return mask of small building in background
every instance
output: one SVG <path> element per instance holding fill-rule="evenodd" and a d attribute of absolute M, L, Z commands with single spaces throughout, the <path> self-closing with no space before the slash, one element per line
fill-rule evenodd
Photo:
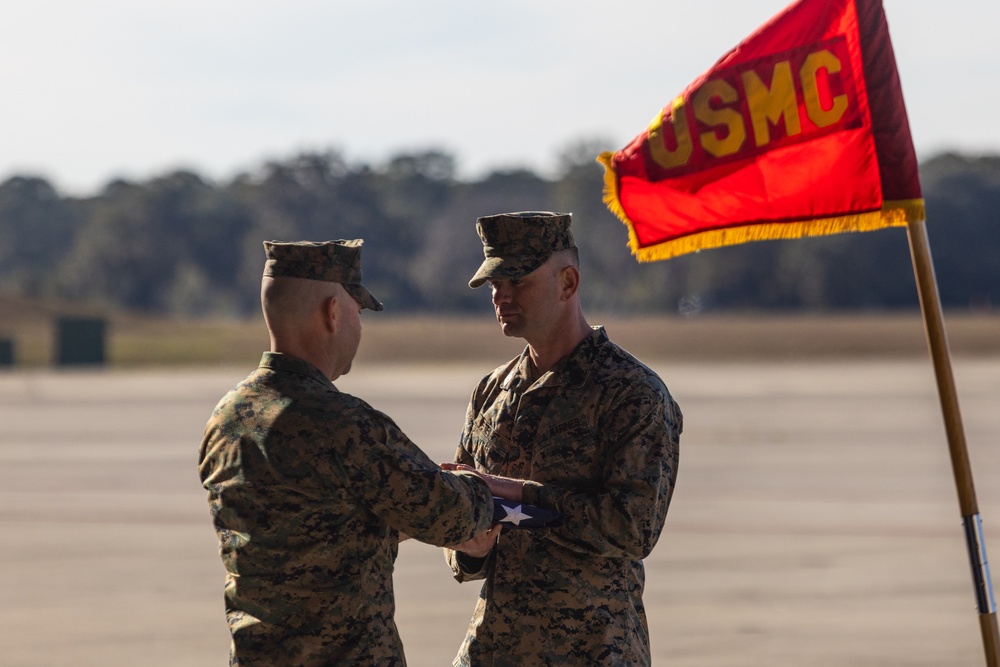
<path fill-rule="evenodd" d="M 57 366 L 104 365 L 106 360 L 106 322 L 104 318 L 86 317 L 66 317 L 58 317 L 56 324 L 56 346 L 55 361 Z"/>
<path fill-rule="evenodd" d="M 0 338 L 0 368 L 11 367 L 14 365 L 14 340 L 7 338 Z"/>

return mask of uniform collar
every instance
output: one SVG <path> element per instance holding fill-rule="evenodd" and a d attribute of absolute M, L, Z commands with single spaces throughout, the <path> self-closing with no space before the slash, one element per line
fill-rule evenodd
<path fill-rule="evenodd" d="M 609 340 L 603 326 L 594 326 L 592 332 L 586 337 L 565 357 L 552 368 L 532 383 L 532 367 L 528 347 L 523 350 L 521 355 L 502 383 L 502 389 L 507 390 L 522 384 L 533 387 L 565 386 L 572 387 L 585 385 L 589 376 L 597 362 L 599 351 Z"/>
<path fill-rule="evenodd" d="M 277 372 L 284 372 L 293 373 L 313 379 L 330 388 L 335 388 L 331 380 L 327 377 L 314 365 L 301 359 L 286 354 L 274 352 L 264 352 L 259 364 L 259 368 L 265 368 Z"/>

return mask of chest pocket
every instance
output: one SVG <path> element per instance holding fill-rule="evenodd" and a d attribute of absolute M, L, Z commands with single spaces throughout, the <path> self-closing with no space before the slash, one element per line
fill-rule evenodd
<path fill-rule="evenodd" d="M 582 418 L 578 417 L 553 427 L 537 437 L 531 464 L 530 478 L 536 481 L 557 483 L 561 486 L 574 489 L 589 489 L 599 485 L 603 477 L 603 456 L 598 439 L 588 423 Z"/>
<path fill-rule="evenodd" d="M 476 468 L 493 474 L 506 475 L 512 474 L 511 467 L 513 460 L 517 458 L 517 449 L 509 438 L 494 430 L 481 415 L 474 423 L 468 440 L 464 445 L 473 458 Z"/>

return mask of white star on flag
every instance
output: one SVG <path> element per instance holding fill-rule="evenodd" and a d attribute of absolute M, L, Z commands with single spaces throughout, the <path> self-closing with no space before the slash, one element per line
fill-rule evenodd
<path fill-rule="evenodd" d="M 501 522 L 513 523 L 515 525 L 519 525 L 521 520 L 527 520 L 532 518 L 531 516 L 521 512 L 522 506 L 520 504 L 512 509 L 505 506 L 504 509 L 506 513 L 505 517 L 501 519 Z"/>

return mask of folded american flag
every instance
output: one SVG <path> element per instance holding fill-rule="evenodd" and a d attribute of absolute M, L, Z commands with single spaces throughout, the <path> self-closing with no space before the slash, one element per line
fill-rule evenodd
<path fill-rule="evenodd" d="M 563 524 L 564 518 L 562 514 L 556 511 L 540 508 L 536 506 L 513 501 L 501 498 L 494 497 L 494 512 L 493 519 L 494 523 L 502 524 L 506 528 L 530 529 L 555 527 Z"/>

